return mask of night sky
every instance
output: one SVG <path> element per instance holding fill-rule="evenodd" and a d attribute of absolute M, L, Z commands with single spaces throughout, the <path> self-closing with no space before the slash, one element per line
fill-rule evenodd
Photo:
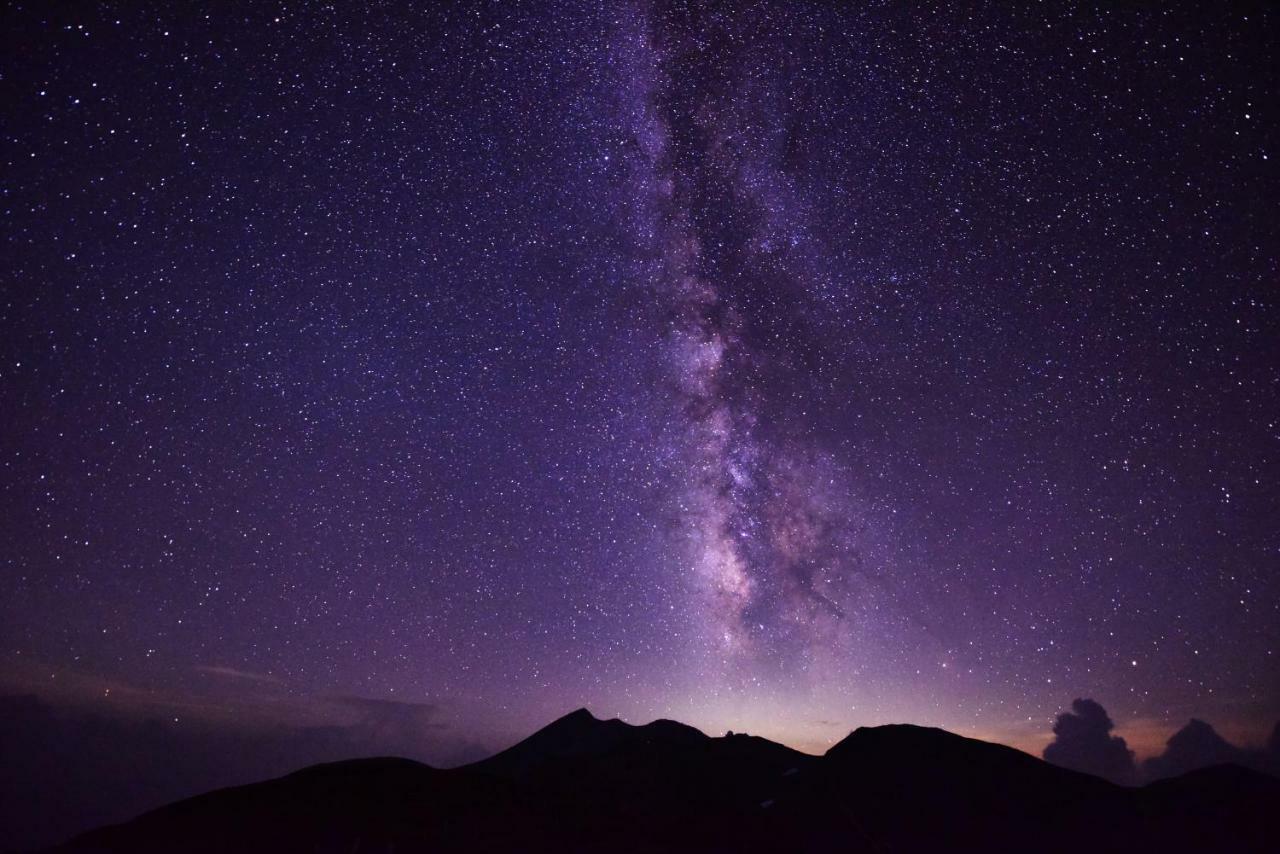
<path fill-rule="evenodd" d="M 368 724 L 408 752 L 441 764 L 503 745 L 577 706 L 637 723 L 673 717 L 714 733 L 740 729 L 819 752 L 857 726 L 908 720 L 1039 750 L 1073 697 L 1095 698 L 1141 757 L 1195 715 L 1242 744 L 1263 740 L 1280 715 L 1280 133 L 1276 11 L 1222 4 L 1095 10 L 1071 4 L 734 4 L 721 10 L 681 3 L 333 4 L 88 5 L 8 4 L 0 60 L 3 271 L 0 302 L 0 688 L 64 708 L 203 728 Z"/>

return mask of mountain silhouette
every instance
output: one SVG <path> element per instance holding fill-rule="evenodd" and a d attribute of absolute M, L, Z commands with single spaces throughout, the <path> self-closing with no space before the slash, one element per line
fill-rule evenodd
<path fill-rule="evenodd" d="M 632 726 L 618 719 L 599 720 L 584 708 L 562 717 L 515 745 L 489 758 L 476 763 L 471 767 L 509 778 L 525 778 L 563 771 L 566 765 L 593 766 L 600 757 L 611 754 L 622 755 L 669 748 L 698 749 L 712 740 L 697 729 L 673 721 L 658 720 L 643 726 Z"/>
<path fill-rule="evenodd" d="M 600 719 L 580 708 L 488 759 L 448 771 L 401 759 L 366 759 L 315 766 L 278 779 L 209 793 L 150 812 L 132 821 L 85 834 L 54 850 L 65 852 L 243 852 L 662 851 L 1072 851 L 1275 851 L 1280 781 L 1237 766 L 1218 766 L 1135 789 L 1055 766 L 1011 748 L 924 727 L 896 725 L 857 729 L 819 758 L 747 734 L 712 737 L 684 724 L 663 720 L 640 726 Z"/>

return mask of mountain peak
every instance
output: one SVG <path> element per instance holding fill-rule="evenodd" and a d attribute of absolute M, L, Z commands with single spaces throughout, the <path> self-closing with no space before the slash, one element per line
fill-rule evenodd
<path fill-rule="evenodd" d="M 1026 769 L 1050 769 L 1053 774 L 1062 770 L 1009 746 L 967 737 L 938 728 L 908 724 L 889 724 L 879 726 L 859 727 L 827 751 L 826 756 L 840 762 L 855 761 L 861 763 L 884 761 L 899 767 L 914 765 L 929 767 L 935 763 L 957 761 Z"/>
<path fill-rule="evenodd" d="M 837 757 L 846 753 L 863 750 L 873 747 L 887 746 L 902 741 L 909 741 L 917 744 L 960 743 L 968 740 L 963 737 L 941 729 L 910 724 L 887 724 L 876 726 L 864 726 L 856 728 L 840 741 L 827 750 L 825 755 Z"/>
<path fill-rule="evenodd" d="M 581 707 L 566 714 L 552 722 L 549 726 L 555 726 L 561 724 L 588 725 L 594 723 L 599 723 L 602 721 L 595 717 L 587 707 Z"/>
<path fill-rule="evenodd" d="M 639 744 L 687 744 L 707 739 L 706 735 L 692 727 L 674 721 L 658 720 L 642 726 L 634 726 L 616 718 L 601 720 L 585 708 L 580 708 L 559 718 L 522 741 L 477 764 L 487 771 L 504 776 L 520 776 L 539 769 L 568 761 L 578 761 L 586 757 L 596 757 Z"/>

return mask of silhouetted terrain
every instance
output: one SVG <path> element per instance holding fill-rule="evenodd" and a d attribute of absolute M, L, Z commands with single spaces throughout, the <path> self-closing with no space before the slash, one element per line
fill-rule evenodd
<path fill-rule="evenodd" d="M 927 728 L 903 725 L 858 729 L 819 758 L 743 734 L 714 738 L 671 720 L 636 727 L 578 710 L 490 759 L 445 771 L 403 759 L 372 759 L 316 766 L 276 780 L 214 792 L 156 810 L 125 824 L 90 832 L 55 850 L 68 852 L 281 851 L 350 852 L 481 851 L 1005 851 L 1275 851 L 1280 780 L 1227 764 L 1138 788 L 1125 788 L 1085 774 L 1057 767 L 1013 749 Z"/>

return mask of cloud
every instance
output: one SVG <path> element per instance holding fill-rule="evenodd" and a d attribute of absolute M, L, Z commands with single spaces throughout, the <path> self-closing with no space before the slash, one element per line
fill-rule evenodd
<path fill-rule="evenodd" d="M 1240 763 L 1243 758 L 1243 751 L 1223 739 L 1210 724 L 1197 719 L 1193 719 L 1168 740 L 1164 754 L 1147 760 L 1144 766 L 1149 777 L 1153 779 L 1179 775 L 1198 768 L 1227 763 Z"/>
<path fill-rule="evenodd" d="M 440 709 L 437 704 L 366 698 L 351 696 L 339 696 L 328 701 L 351 717 L 345 728 L 352 743 L 376 752 L 382 746 L 393 752 L 397 746 L 418 743 L 425 743 L 436 738 L 439 732 L 448 729 L 448 725 L 440 720 Z"/>
<path fill-rule="evenodd" d="M 230 667 L 211 665 L 202 665 L 195 668 L 198 672 L 224 677 L 267 684 L 282 684 L 281 680 L 271 675 L 242 670 Z"/>
<path fill-rule="evenodd" d="M 1072 712 L 1065 712 L 1059 716 L 1054 727 L 1055 740 L 1045 747 L 1043 755 L 1045 760 L 1059 766 L 1095 775 L 1122 784 L 1133 784 L 1137 778 L 1134 756 L 1123 738 L 1111 735 L 1114 724 L 1100 704 L 1090 699 L 1075 699 L 1072 704 Z"/>
<path fill-rule="evenodd" d="M 1207 722 L 1194 719 L 1168 739 L 1164 753 L 1147 760 L 1142 769 L 1149 780 L 1176 776 L 1204 767 L 1232 763 L 1280 776 L 1280 722 L 1276 727 L 1267 746 L 1260 749 L 1247 749 L 1232 744 L 1225 739 Z"/>

